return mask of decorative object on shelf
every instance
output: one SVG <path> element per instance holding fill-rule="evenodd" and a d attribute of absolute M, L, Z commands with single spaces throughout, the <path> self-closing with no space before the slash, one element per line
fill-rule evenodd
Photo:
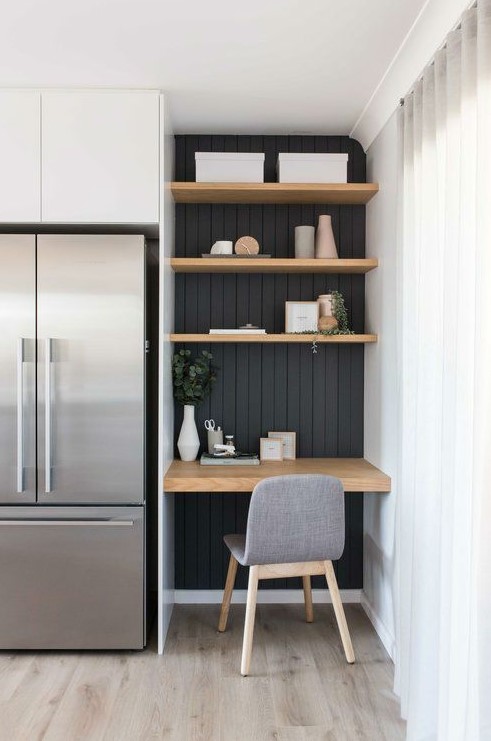
<path fill-rule="evenodd" d="M 321 331 L 327 331 L 336 329 L 338 326 L 338 321 L 333 315 L 333 297 L 331 293 L 320 295 L 317 300 L 319 307 L 319 314 L 318 329 Z"/>
<path fill-rule="evenodd" d="M 348 154 L 344 153 L 279 153 L 277 165 L 278 179 L 279 183 L 331 183 L 347 183 L 347 176 Z"/>
<path fill-rule="evenodd" d="M 215 445 L 223 445 L 223 432 L 220 426 L 215 429 L 215 423 L 213 419 L 205 420 L 204 426 L 207 432 L 208 452 L 212 455 L 215 451 Z"/>
<path fill-rule="evenodd" d="M 300 302 L 287 301 L 285 304 L 285 333 L 315 332 L 318 328 L 318 306 L 317 301 L 298 301 Z"/>
<path fill-rule="evenodd" d="M 228 256 L 233 254 L 233 242 L 229 240 L 220 240 L 215 242 L 211 248 L 210 253 L 212 255 L 226 255 Z"/>
<path fill-rule="evenodd" d="M 330 290 L 330 294 L 332 298 L 332 317 L 319 317 L 316 329 L 309 328 L 296 331 L 302 334 L 335 335 L 355 335 L 354 331 L 349 328 L 348 316 L 344 301 L 343 295 L 338 291 Z M 336 320 L 336 325 L 329 326 L 328 318 Z M 316 350 L 315 344 L 320 340 L 318 336 L 313 343 L 313 351 L 315 354 Z"/>
<path fill-rule="evenodd" d="M 264 183 L 264 163 L 265 157 L 264 153 L 239 152 L 195 152 L 196 174 L 196 182 L 215 183 Z"/>
<path fill-rule="evenodd" d="M 250 323 L 248 323 L 239 327 L 239 330 L 248 330 L 256 332 L 259 331 L 263 331 L 257 326 Z"/>
<path fill-rule="evenodd" d="M 216 379 L 216 370 L 212 364 L 212 354 L 205 350 L 194 360 L 190 359 L 191 354 L 190 350 L 182 350 L 174 354 L 172 364 L 174 397 L 176 401 L 184 406 L 184 417 L 177 445 L 182 460 L 191 461 L 195 460 L 199 450 L 199 439 L 194 416 L 194 408 L 202 403 L 209 394 Z"/>
<path fill-rule="evenodd" d="M 330 332 L 338 327 L 338 322 L 336 318 L 332 316 L 320 316 L 318 322 L 318 327 L 319 331 L 324 332 Z"/>
<path fill-rule="evenodd" d="M 253 237 L 249 236 L 243 236 L 238 239 L 235 244 L 235 254 L 242 256 L 248 256 L 252 255 L 255 256 L 259 254 L 259 244 L 257 240 Z"/>
<path fill-rule="evenodd" d="M 334 237 L 332 226 L 331 215 L 320 215 L 319 217 L 315 243 L 315 258 L 338 258 L 338 254 Z"/>
<path fill-rule="evenodd" d="M 260 438 L 260 461 L 283 461 L 283 440 L 279 439 L 274 439 L 267 437 L 269 438 Z"/>
<path fill-rule="evenodd" d="M 349 327 L 348 316 L 344 301 L 344 297 L 339 291 L 331 290 L 330 293 L 332 297 L 333 316 L 337 320 L 338 326 L 333 332 L 333 334 L 355 334 Z"/>
<path fill-rule="evenodd" d="M 333 316 L 332 298 L 332 294 L 322 294 L 318 296 L 317 301 L 319 308 L 319 317 L 328 317 Z"/>
<path fill-rule="evenodd" d="M 281 440 L 283 444 L 283 460 L 296 460 L 296 432 L 284 432 L 268 431 L 268 438 Z"/>
<path fill-rule="evenodd" d="M 311 259 L 315 257 L 315 227 L 311 226 L 297 226 L 295 229 L 295 258 Z"/>

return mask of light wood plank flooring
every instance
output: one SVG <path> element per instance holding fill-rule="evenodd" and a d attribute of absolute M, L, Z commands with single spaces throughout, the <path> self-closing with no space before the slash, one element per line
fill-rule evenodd
<path fill-rule="evenodd" d="M 301 741 L 340 740 L 396 741 L 405 737 L 405 726 L 399 719 L 398 703 L 391 690 L 393 667 L 360 606 L 345 607 L 358 663 L 346 664 L 331 605 L 315 605 L 315 623 L 305 624 L 303 605 L 258 605 L 251 673 L 246 679 L 239 675 L 244 607 L 232 605 L 227 633 L 217 634 L 218 606 L 177 606 L 174 611 L 164 658 L 157 655 L 154 640 L 145 652 L 43 653 L 0 653 L 0 741 L 134 741 L 150 739 L 170 739 L 178 741 Z"/>

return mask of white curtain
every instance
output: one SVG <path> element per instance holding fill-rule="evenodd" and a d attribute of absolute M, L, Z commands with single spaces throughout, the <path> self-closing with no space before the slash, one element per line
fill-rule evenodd
<path fill-rule="evenodd" d="M 399 576 L 397 622 L 396 690 L 400 695 L 403 716 L 407 718 L 409 741 L 491 741 L 491 0 L 478 0 L 478 5 L 464 14 L 460 27 L 449 35 L 445 45 L 403 102 L 403 179 L 400 338 L 401 457 L 399 474 L 398 531 Z"/>

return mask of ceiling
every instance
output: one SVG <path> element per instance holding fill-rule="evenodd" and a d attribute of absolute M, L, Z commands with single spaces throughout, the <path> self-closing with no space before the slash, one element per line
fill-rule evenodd
<path fill-rule="evenodd" d="M 0 87 L 67 87 L 158 88 L 168 92 L 174 128 L 179 133 L 349 133 L 386 72 L 426 0 L 248 0 L 173 0 L 13 0 L 3 3 L 0 15 Z"/>

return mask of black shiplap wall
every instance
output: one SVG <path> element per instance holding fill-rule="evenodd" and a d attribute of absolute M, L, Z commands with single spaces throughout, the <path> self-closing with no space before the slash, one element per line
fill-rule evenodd
<path fill-rule="evenodd" d="M 235 436 L 241 450 L 257 450 L 260 436 L 266 436 L 269 429 L 297 431 L 297 457 L 355 457 L 363 455 L 363 398 L 364 346 L 320 346 L 314 356 L 309 345 L 188 345 L 194 354 L 205 348 L 210 349 L 220 373 L 211 397 L 197 412 L 197 423 L 203 445 L 207 444 L 203 421 L 210 417 Z M 235 327 L 250 321 L 266 328 L 268 332 L 284 332 L 284 301 L 289 300 L 313 300 L 331 288 L 343 292 L 354 331 L 364 332 L 364 276 L 260 275 L 210 275 L 176 274 L 176 332 L 207 332 L 210 327 Z M 207 251 L 216 239 L 234 239 L 247 234 L 258 238 L 262 251 L 280 257 L 294 257 L 294 226 L 305 224 L 316 225 L 319 214 L 331 214 L 340 257 L 365 257 L 365 208 L 360 206 L 176 204 L 176 256 L 196 256 Z M 223 588 L 228 555 L 221 540 L 224 533 L 245 532 L 249 494 L 196 494 L 176 495 L 176 588 L 215 589 Z M 365 182 L 365 156 L 359 144 L 347 137 L 299 136 L 180 136 L 176 137 L 176 181 L 195 180 L 195 151 L 266 152 L 265 181 L 275 181 L 277 152 L 349 152 L 348 181 Z M 336 569 L 341 588 L 362 588 L 362 555 L 363 503 L 361 494 L 346 495 L 346 550 Z M 295 580 L 268 582 L 266 587 L 299 587 Z M 182 408 L 176 404 L 175 417 L 176 441 L 182 420 Z M 239 571 L 237 586 L 246 587 L 246 574 Z"/>

